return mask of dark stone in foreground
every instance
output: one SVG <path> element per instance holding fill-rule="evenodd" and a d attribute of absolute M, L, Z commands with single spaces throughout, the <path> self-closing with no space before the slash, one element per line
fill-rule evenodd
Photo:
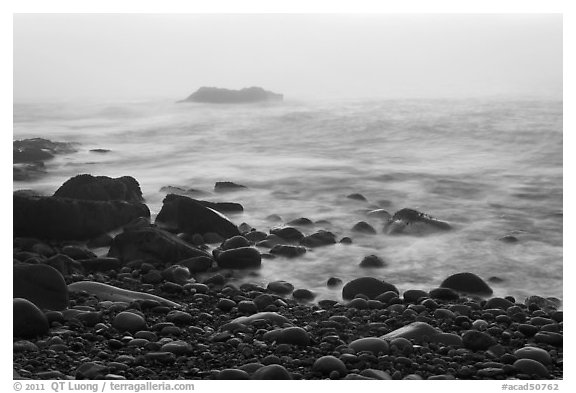
<path fill-rule="evenodd" d="M 122 201 L 92 201 L 53 197 L 25 196 L 14 194 L 13 198 L 14 228 L 14 236 L 25 237 L 37 237 L 43 239 L 66 240 L 82 240 L 92 238 L 122 226 L 139 217 L 150 217 L 150 212 L 146 205 L 139 203 L 130 203 Z"/>
<path fill-rule="evenodd" d="M 272 101 L 283 101 L 283 95 L 267 91 L 259 87 L 254 87 L 244 88 L 240 90 L 234 90 L 212 87 L 202 87 L 181 102 L 215 103 L 250 103 Z"/>
<path fill-rule="evenodd" d="M 157 259 L 164 262 L 176 263 L 182 260 L 197 257 L 206 257 L 211 258 L 209 254 L 190 245 L 180 239 L 176 236 L 157 228 L 151 227 L 146 227 L 127 231 L 119 234 L 114 238 L 108 254 L 109 257 L 117 258 L 125 263 L 131 261 L 141 259 Z"/>
<path fill-rule="evenodd" d="M 385 232 L 389 234 L 411 234 L 420 235 L 445 231 L 452 229 L 448 223 L 441 221 L 426 214 L 416 211 L 416 210 L 404 208 L 395 213 L 390 220 L 385 226 Z"/>
<path fill-rule="evenodd" d="M 474 274 L 467 272 L 462 273 L 458 273 L 448 277 L 441 283 L 441 287 L 448 288 L 452 289 L 456 291 L 465 293 L 472 294 L 487 296 L 491 295 L 493 291 L 481 278 Z"/>
<path fill-rule="evenodd" d="M 214 210 L 204 206 L 198 201 L 188 197 L 174 194 L 169 194 L 164 198 L 162 208 L 156 219 L 155 223 L 165 229 L 176 232 L 184 232 L 192 234 L 196 233 L 203 234 L 213 232 L 225 238 L 229 238 L 240 234 L 236 225 L 223 215 Z"/>
<path fill-rule="evenodd" d="M 82 174 L 71 178 L 64 183 L 54 194 L 55 197 L 100 201 L 105 201 L 120 200 L 130 202 L 143 202 L 142 193 L 138 182 L 132 176 L 125 176 L 117 178 L 112 178 L 105 176 L 93 176 L 89 174 Z"/>
<path fill-rule="evenodd" d="M 375 299 L 379 295 L 386 292 L 391 291 L 398 293 L 398 289 L 394 285 L 384 282 L 372 277 L 362 277 L 353 280 L 345 284 L 342 290 L 342 295 L 345 300 L 350 300 L 359 294 L 363 294 L 371 299 Z"/>
<path fill-rule="evenodd" d="M 241 247 L 224 251 L 219 254 L 216 259 L 218 266 L 222 268 L 238 269 L 255 268 L 259 268 L 261 265 L 261 254 L 256 248 L 250 247 Z"/>
<path fill-rule="evenodd" d="M 18 298 L 24 298 L 32 302 L 41 309 L 62 310 L 68 307 L 68 290 L 64 279 L 60 272 L 50 266 L 41 264 L 37 265 L 23 264 L 13 266 L 13 297 Z"/>
<path fill-rule="evenodd" d="M 41 312 L 39 308 L 27 299 L 17 298 L 13 298 L 13 337 L 30 338 L 45 334 L 49 331 L 49 324 L 45 315 Z"/>

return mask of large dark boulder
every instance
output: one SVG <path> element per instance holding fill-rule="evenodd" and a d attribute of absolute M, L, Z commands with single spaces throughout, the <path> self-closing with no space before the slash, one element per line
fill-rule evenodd
<path fill-rule="evenodd" d="M 66 283 L 61 273 L 53 267 L 43 264 L 34 265 L 32 264 L 18 264 L 13 266 L 13 297 L 27 299 L 41 309 L 58 310 L 62 310 L 68 307 L 68 291 Z"/>
<path fill-rule="evenodd" d="M 241 247 L 224 251 L 219 254 L 216 259 L 217 263 L 220 268 L 237 269 L 259 268 L 261 265 L 261 254 L 256 248 L 248 247 Z"/>
<path fill-rule="evenodd" d="M 216 233 L 225 238 L 229 238 L 240 234 L 238 227 L 222 214 L 214 210 L 203 205 L 198 201 L 188 197 L 173 194 L 169 194 L 164 198 L 162 208 L 156 219 L 155 223 L 159 226 L 169 231 L 204 234 L 209 232 Z"/>
<path fill-rule="evenodd" d="M 487 296 L 492 295 L 493 291 L 483 279 L 473 273 L 467 272 L 453 274 L 447 278 L 441 283 L 441 287 L 448 288 L 456 291 L 476 295 Z"/>
<path fill-rule="evenodd" d="M 73 143 L 55 142 L 41 138 L 34 138 L 30 139 L 19 140 L 13 141 L 13 163 L 27 163 L 50 160 L 57 154 L 63 154 L 75 152 L 76 150 Z"/>
<path fill-rule="evenodd" d="M 93 176 L 89 174 L 82 174 L 71 178 L 64 183 L 54 194 L 53 196 L 77 199 L 99 201 L 105 201 L 118 200 L 130 202 L 143 202 L 142 193 L 138 182 L 132 176 L 125 176 L 117 178 L 112 178 L 105 176 Z"/>
<path fill-rule="evenodd" d="M 13 141 L 13 180 L 18 181 L 23 181 L 30 180 L 45 174 L 46 172 L 44 161 L 52 159 L 55 155 L 62 154 L 72 153 L 76 151 L 75 144 L 62 142 L 55 142 L 41 138 L 33 138 Z"/>
<path fill-rule="evenodd" d="M 375 299 L 379 295 L 388 291 L 392 291 L 398 294 L 398 289 L 394 285 L 377 279 L 372 277 L 360 277 L 345 284 L 342 290 L 342 296 L 344 300 L 350 300 L 359 294 L 363 294 L 371 299 Z"/>
<path fill-rule="evenodd" d="M 283 101 L 283 95 L 267 91 L 259 87 L 254 87 L 244 88 L 240 90 L 231 90 L 222 88 L 210 87 L 202 87 L 181 102 L 217 103 L 249 103 L 271 101 Z"/>
<path fill-rule="evenodd" d="M 23 338 L 32 338 L 46 334 L 49 330 L 49 323 L 44 313 L 35 305 L 26 299 L 20 298 L 13 298 L 13 336 Z"/>
<path fill-rule="evenodd" d="M 208 253 L 194 247 L 180 239 L 175 235 L 154 227 L 144 227 L 126 231 L 117 235 L 114 239 L 108 253 L 108 257 L 117 258 L 125 263 L 131 261 L 141 259 L 154 259 L 169 263 L 176 263 L 182 260 L 197 257 L 211 257 Z"/>
<path fill-rule="evenodd" d="M 422 235 L 432 233 L 447 231 L 451 229 L 451 227 L 447 222 L 441 221 L 426 214 L 416 211 L 416 210 L 404 208 L 395 213 L 389 221 L 385 225 L 384 229 L 387 234 L 405 234 Z"/>
<path fill-rule="evenodd" d="M 13 198 L 13 213 L 14 237 L 35 237 L 43 239 L 60 240 L 83 240 L 95 237 L 124 225 L 139 217 L 150 217 L 150 211 L 145 204 L 120 201 L 92 201 L 53 197 L 46 197 L 25 195 L 14 193 Z"/>

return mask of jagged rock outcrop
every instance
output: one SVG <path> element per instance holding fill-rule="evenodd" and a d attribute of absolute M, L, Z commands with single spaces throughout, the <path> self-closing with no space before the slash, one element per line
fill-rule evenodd
<path fill-rule="evenodd" d="M 265 90 L 260 87 L 251 87 L 238 90 L 234 90 L 212 87 L 201 87 L 186 99 L 180 102 L 218 103 L 248 103 L 272 101 L 283 101 L 283 95 L 275 93 Z"/>

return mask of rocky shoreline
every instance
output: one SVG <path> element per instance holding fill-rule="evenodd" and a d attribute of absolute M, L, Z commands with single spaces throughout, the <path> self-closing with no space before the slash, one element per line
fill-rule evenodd
<path fill-rule="evenodd" d="M 305 217 L 285 226 L 262 230 L 232 223 L 222 212 L 243 208 L 238 204 L 219 204 L 170 193 L 153 224 L 137 181 L 128 176 L 116 179 L 83 175 L 68 180 L 52 197 L 14 193 L 14 297 L 13 358 L 14 378 L 47 379 L 163 379 L 563 379 L 563 316 L 558 299 L 534 296 L 524 299 L 491 297 L 493 291 L 483 279 L 470 272 L 456 272 L 433 288 L 414 288 L 400 293 L 394 284 L 369 276 L 346 282 L 326 276 L 326 285 L 342 291 L 343 301 L 325 300 L 315 301 L 313 292 L 284 281 L 236 285 L 233 279 L 238 274 L 248 275 L 272 258 L 297 258 L 309 249 L 354 241 L 323 230 L 308 234 L 297 229 L 306 225 Z M 453 230 L 450 224 L 410 209 L 386 215 L 385 233 L 392 236 L 424 236 L 429 233 Z M 359 266 L 381 267 L 384 262 L 376 256 L 367 256 Z M 218 186 L 220 193 L 233 185 L 225 182 Z M 370 230 L 357 223 L 357 233 Z"/>

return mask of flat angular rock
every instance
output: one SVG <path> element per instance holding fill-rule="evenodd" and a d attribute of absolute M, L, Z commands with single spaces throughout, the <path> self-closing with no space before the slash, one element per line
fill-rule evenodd
<path fill-rule="evenodd" d="M 57 310 L 62 310 L 68 307 L 68 290 L 62 274 L 52 267 L 44 264 L 35 265 L 27 264 L 13 265 L 13 297 L 18 298 L 24 298 L 32 302 L 38 307 L 42 309 Z"/>
<path fill-rule="evenodd" d="M 384 228 L 386 233 L 391 234 L 406 234 L 421 235 L 446 231 L 452 229 L 448 223 L 436 219 L 428 215 L 412 209 L 405 208 L 395 213 L 385 226 Z"/>
<path fill-rule="evenodd" d="M 117 178 L 112 178 L 105 176 L 93 176 L 89 174 L 82 174 L 71 178 L 64 183 L 53 195 L 57 197 L 98 201 L 107 201 L 118 200 L 130 202 L 143 202 L 142 192 L 138 183 L 132 176 L 125 176 Z"/>
<path fill-rule="evenodd" d="M 154 227 L 140 228 L 118 234 L 114 239 L 108 253 L 108 257 L 112 257 L 117 258 L 125 263 L 131 261 L 141 259 L 155 259 L 169 263 L 176 263 L 185 259 L 197 257 L 211 257 L 208 253 L 194 247 L 180 239 L 176 236 Z"/>
<path fill-rule="evenodd" d="M 164 298 L 154 295 L 146 293 L 127 290 L 102 283 L 90 281 L 79 281 L 68 285 L 68 290 L 71 292 L 85 292 L 98 298 L 103 301 L 107 300 L 115 302 L 126 302 L 128 303 L 139 300 L 153 300 L 170 307 L 180 308 L 179 304 Z"/>
<path fill-rule="evenodd" d="M 212 232 L 217 234 L 226 239 L 240 234 L 236 225 L 232 223 L 229 219 L 220 213 L 203 205 L 199 202 L 191 198 L 174 194 L 168 194 L 163 201 L 163 205 L 161 210 L 156 219 L 155 223 L 162 228 L 176 232 L 180 232 L 204 234 Z"/>
<path fill-rule="evenodd" d="M 434 337 L 441 333 L 440 331 L 428 324 L 424 322 L 414 322 L 409 324 L 384 335 L 380 338 L 390 341 L 396 338 L 401 337 L 410 340 L 422 340 L 425 338 L 429 339 Z"/>
<path fill-rule="evenodd" d="M 25 196 L 14 194 L 13 199 L 13 222 L 14 236 L 23 237 L 35 237 L 43 239 L 62 240 L 83 240 L 95 237 L 122 226 L 139 217 L 149 217 L 150 213 L 146 205 L 139 203 L 130 203 L 122 201 L 92 201 L 53 197 Z"/>

